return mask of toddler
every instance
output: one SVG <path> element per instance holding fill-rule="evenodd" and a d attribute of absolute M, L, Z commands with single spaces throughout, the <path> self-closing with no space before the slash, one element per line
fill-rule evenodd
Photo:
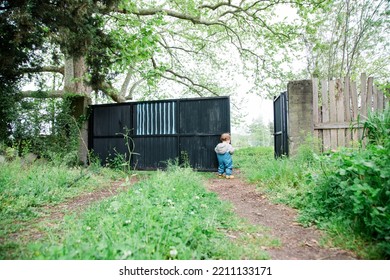
<path fill-rule="evenodd" d="M 215 147 L 215 151 L 217 155 L 219 165 L 218 168 L 218 175 L 219 177 L 223 177 L 225 172 L 227 180 L 228 179 L 233 179 L 234 177 L 232 174 L 233 163 L 231 154 L 232 155 L 234 153 L 234 149 L 230 143 L 231 138 L 229 133 L 223 133 L 220 138 L 221 142 Z"/>

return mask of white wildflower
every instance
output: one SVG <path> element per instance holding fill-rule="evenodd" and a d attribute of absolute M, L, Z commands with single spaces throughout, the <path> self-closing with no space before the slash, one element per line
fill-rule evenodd
<path fill-rule="evenodd" d="M 174 258 L 176 257 L 178 253 L 176 249 L 171 249 L 170 251 L 170 255 L 173 259 Z"/>
<path fill-rule="evenodd" d="M 122 255 L 122 259 L 126 259 L 128 257 L 132 255 L 132 251 L 128 250 L 129 251 L 125 251 L 123 257 Z"/>

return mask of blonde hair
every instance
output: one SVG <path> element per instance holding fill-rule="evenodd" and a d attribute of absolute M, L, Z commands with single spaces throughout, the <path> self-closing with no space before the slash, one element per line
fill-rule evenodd
<path fill-rule="evenodd" d="M 231 137 L 229 133 L 223 133 L 220 138 L 221 142 L 227 141 L 231 139 Z"/>

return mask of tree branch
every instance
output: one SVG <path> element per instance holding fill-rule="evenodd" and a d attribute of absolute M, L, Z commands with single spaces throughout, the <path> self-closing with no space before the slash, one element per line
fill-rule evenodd
<path fill-rule="evenodd" d="M 144 79 L 139 79 L 141 80 L 136 81 L 131 87 L 129 91 L 129 94 L 124 98 L 127 100 L 131 100 L 133 99 L 133 95 L 136 88 L 136 87 L 144 81 Z"/>
<path fill-rule="evenodd" d="M 122 96 L 126 96 L 127 89 L 130 83 L 131 78 L 133 74 L 133 72 L 130 68 L 127 73 L 124 81 L 121 87 L 120 94 Z"/>
<path fill-rule="evenodd" d="M 57 73 L 64 75 L 64 68 L 63 66 L 59 67 L 55 66 L 43 66 L 41 67 L 21 67 L 19 70 L 19 72 L 23 74 L 32 73 L 50 72 Z"/>
<path fill-rule="evenodd" d="M 198 87 L 207 91 L 211 93 L 216 96 L 219 96 L 219 94 L 214 91 L 206 86 L 199 84 L 195 82 L 187 76 L 181 75 L 173 71 L 174 70 L 166 70 L 166 71 L 174 76 L 179 78 L 183 80 L 188 80 L 186 81 L 190 82 L 193 87 Z M 180 81 L 175 80 L 175 79 L 167 77 L 168 76 L 162 76 L 165 78 L 179 82 Z M 189 87 L 189 85 L 183 82 L 180 82 L 188 87 Z"/>
<path fill-rule="evenodd" d="M 139 16 L 150 16 L 162 13 L 162 14 L 166 14 L 168 16 L 192 22 L 194 24 L 209 25 L 207 26 L 214 25 L 223 25 L 223 23 L 218 21 L 210 21 L 202 20 L 201 18 L 178 12 L 166 9 L 158 8 L 151 8 L 149 9 L 141 9 L 134 11 L 131 12 L 126 10 L 121 9 L 117 9 L 114 11 L 118 13 L 129 14 L 133 14 Z"/>
<path fill-rule="evenodd" d="M 230 1 L 218 3 L 214 5 L 215 6 L 204 4 L 206 5 L 202 5 L 198 8 L 204 9 L 202 8 L 212 9 L 210 10 L 215 10 L 223 6 L 229 6 L 231 5 L 231 1 L 229 0 Z"/>
<path fill-rule="evenodd" d="M 121 103 L 126 101 L 126 99 L 122 96 L 119 93 L 112 85 L 106 82 L 104 82 L 99 85 L 98 90 L 100 90 L 105 94 L 113 99 L 113 101 L 118 102 L 116 103 Z"/>
<path fill-rule="evenodd" d="M 63 98 L 65 92 L 62 90 L 44 91 L 36 90 L 38 91 L 29 90 L 27 91 L 20 91 L 21 96 L 24 98 Z"/>

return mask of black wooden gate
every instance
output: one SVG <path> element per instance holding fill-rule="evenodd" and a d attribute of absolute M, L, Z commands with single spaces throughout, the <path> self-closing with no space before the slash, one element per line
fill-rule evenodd
<path fill-rule="evenodd" d="M 215 98 L 205 98 L 181 99 L 99 105 L 92 105 L 89 126 L 89 147 L 100 159 L 103 163 L 119 154 L 129 155 L 129 149 L 135 153 L 131 158 L 131 166 L 141 170 L 162 168 L 166 167 L 168 160 L 188 161 L 192 168 L 205 171 L 215 171 L 218 165 L 214 149 L 222 133 L 230 131 L 230 97 L 217 97 Z M 126 143 L 124 135 L 128 135 L 130 140 Z"/>
<path fill-rule="evenodd" d="M 280 157 L 284 155 L 288 156 L 289 151 L 288 150 L 288 132 L 287 128 L 288 120 L 288 103 L 287 92 L 282 92 L 279 96 L 275 97 L 273 101 L 274 115 L 274 148 L 275 158 Z"/>

